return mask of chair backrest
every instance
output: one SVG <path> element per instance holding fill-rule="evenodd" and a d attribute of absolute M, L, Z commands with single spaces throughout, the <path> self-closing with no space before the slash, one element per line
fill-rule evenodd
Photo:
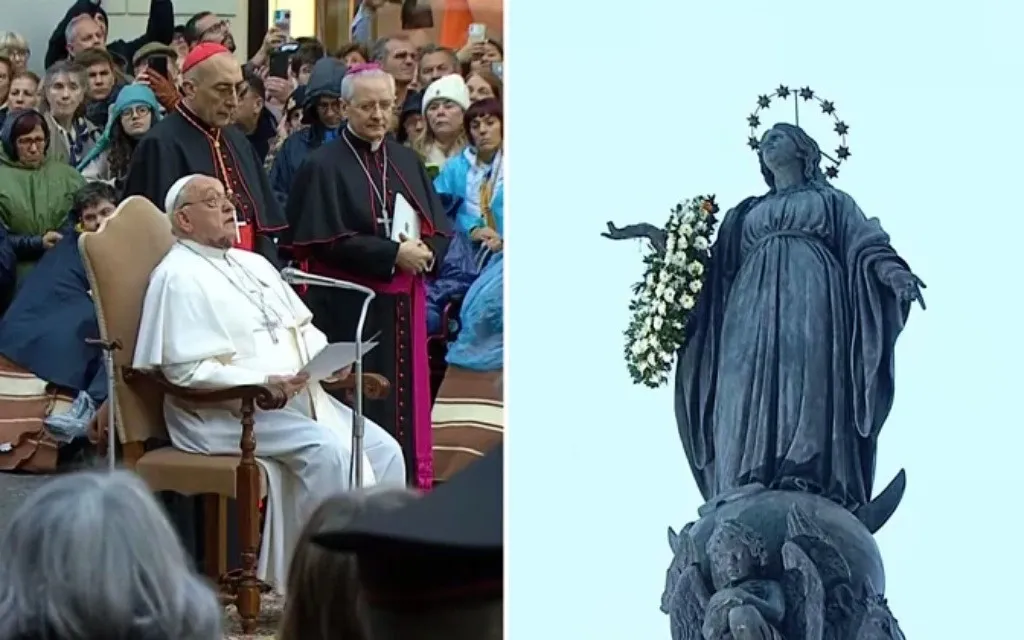
<path fill-rule="evenodd" d="M 175 242 L 168 217 L 144 197 L 133 196 L 123 201 L 112 216 L 95 233 L 83 233 L 79 239 L 80 251 L 92 290 L 101 337 L 105 341 L 120 340 L 122 348 L 114 352 L 115 372 L 115 408 L 117 417 L 118 435 L 122 443 L 144 442 L 150 438 L 168 439 L 163 416 L 163 394 L 159 390 L 141 385 L 129 386 L 124 382 L 123 369 L 132 365 L 143 305 L 151 274 Z"/>

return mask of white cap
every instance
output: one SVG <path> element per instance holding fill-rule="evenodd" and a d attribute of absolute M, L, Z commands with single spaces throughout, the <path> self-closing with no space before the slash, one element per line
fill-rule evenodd
<path fill-rule="evenodd" d="M 194 178 L 205 177 L 201 174 L 192 174 L 181 178 L 172 184 L 167 193 L 164 201 L 165 211 L 167 215 L 173 214 L 177 201 L 182 192 Z"/>
<path fill-rule="evenodd" d="M 441 99 L 446 99 L 456 103 L 465 111 L 470 107 L 469 91 L 464 80 L 460 75 L 452 74 L 438 79 L 429 85 L 425 91 L 422 102 L 422 113 L 425 114 L 431 102 Z"/>

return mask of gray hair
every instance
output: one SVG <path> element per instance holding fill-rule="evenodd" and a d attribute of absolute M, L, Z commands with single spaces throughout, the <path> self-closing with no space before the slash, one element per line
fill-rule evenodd
<path fill-rule="evenodd" d="M 424 56 L 437 53 L 442 53 L 447 55 L 456 71 L 460 68 L 458 57 L 455 51 L 447 47 L 445 47 L 432 43 L 428 43 L 428 44 L 421 46 L 418 51 L 418 56 L 421 60 Z"/>
<path fill-rule="evenodd" d="M 87 86 L 88 78 L 86 71 L 79 65 L 68 59 L 64 59 L 57 62 L 46 69 L 43 80 L 43 97 L 45 101 L 46 95 L 58 76 L 65 75 L 71 76 L 83 90 Z"/>
<path fill-rule="evenodd" d="M 373 69 L 362 72 L 345 74 L 342 80 L 340 90 L 340 98 L 346 102 L 351 102 L 354 96 L 356 82 L 361 79 L 374 79 L 387 78 L 390 82 L 392 93 L 396 90 L 394 78 L 386 72 L 380 69 Z"/>
<path fill-rule="evenodd" d="M 65 29 L 64 35 L 67 44 L 69 44 L 73 41 L 78 26 L 87 20 L 95 21 L 96 19 L 92 16 L 88 14 L 80 14 L 69 21 Z"/>
<path fill-rule="evenodd" d="M 149 640 L 220 640 L 222 611 L 214 592 L 193 572 L 177 536 L 146 485 L 133 473 L 87 471 L 56 477 L 29 496 L 14 513 L 0 539 L 0 638 L 60 638 L 64 640 L 88 640 L 142 638 Z"/>
<path fill-rule="evenodd" d="M 383 63 L 387 57 L 388 53 L 388 44 L 394 41 L 412 42 L 407 36 L 401 35 L 391 35 L 382 37 L 375 41 L 370 52 L 371 62 Z"/>

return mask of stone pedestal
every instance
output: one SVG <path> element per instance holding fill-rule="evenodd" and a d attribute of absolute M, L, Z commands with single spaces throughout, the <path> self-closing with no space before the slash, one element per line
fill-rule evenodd
<path fill-rule="evenodd" d="M 825 498 L 806 493 L 768 490 L 754 484 L 707 504 L 699 510 L 699 519 L 686 525 L 681 533 L 668 529 L 673 559 L 667 574 L 661 609 L 669 615 L 673 640 L 901 640 L 905 638 L 884 599 L 885 577 L 881 556 L 871 532 L 853 514 Z"/>

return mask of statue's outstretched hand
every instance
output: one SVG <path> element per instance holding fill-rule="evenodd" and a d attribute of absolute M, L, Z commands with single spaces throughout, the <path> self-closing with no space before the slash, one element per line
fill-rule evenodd
<path fill-rule="evenodd" d="M 920 305 L 923 311 L 927 308 L 923 297 L 922 289 L 927 288 L 923 281 L 915 275 L 909 271 L 902 270 L 895 273 L 892 278 L 891 286 L 897 297 L 902 302 L 911 303 L 917 301 Z"/>

